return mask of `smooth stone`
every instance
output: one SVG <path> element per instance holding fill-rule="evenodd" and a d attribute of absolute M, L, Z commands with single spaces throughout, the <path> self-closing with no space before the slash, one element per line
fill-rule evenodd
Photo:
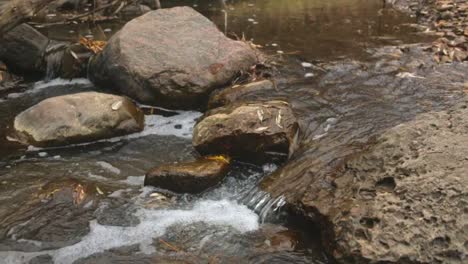
<path fill-rule="evenodd" d="M 112 37 L 102 52 L 90 62 L 90 78 L 98 85 L 104 87 L 111 87 L 141 102 L 168 108 L 187 109 L 195 109 L 204 108 L 211 92 L 215 89 L 227 84 L 240 72 L 249 70 L 257 61 L 254 50 L 247 44 L 227 38 L 210 20 L 189 7 L 177 7 L 152 11 L 130 21 L 116 34 Z"/>
<path fill-rule="evenodd" d="M 106 138 L 128 134 L 143 130 L 144 126 L 144 114 L 131 100 L 125 97 L 115 95 L 93 92 L 79 93 L 49 98 L 29 108 L 17 115 L 14 121 L 15 136 L 20 142 L 37 146 L 58 145 L 64 145 L 72 143 L 86 142 Z M 120 107 L 114 110 L 112 107 L 117 102 L 122 102 Z"/>
<path fill-rule="evenodd" d="M 170 164 L 163 164 L 152 169 L 146 174 L 144 182 L 145 186 L 149 185 L 165 189 L 179 193 L 199 193 L 219 183 L 224 177 L 228 171 L 230 164 L 229 159 L 223 156 L 207 156 L 199 159 L 195 161 Z"/>

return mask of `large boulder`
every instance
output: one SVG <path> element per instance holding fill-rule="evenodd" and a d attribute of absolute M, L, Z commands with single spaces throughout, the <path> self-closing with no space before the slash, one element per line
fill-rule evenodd
<path fill-rule="evenodd" d="M 179 193 L 199 193 L 219 183 L 227 173 L 229 166 L 229 159 L 223 156 L 211 156 L 201 158 L 195 161 L 182 163 L 168 164 L 161 165 L 152 169 L 146 174 L 144 184 L 166 189 Z"/>
<path fill-rule="evenodd" d="M 210 92 L 216 88 L 226 84 L 241 71 L 246 71 L 257 61 L 254 51 L 245 43 L 229 39 L 220 32 L 212 22 L 189 7 L 176 7 L 169 9 L 163 9 L 150 12 L 129 22 L 115 35 L 111 39 L 104 50 L 91 63 L 90 77 L 97 84 L 104 87 L 114 87 L 126 95 L 145 103 L 174 108 L 181 108 L 185 109 L 196 108 L 205 103 Z"/>
<path fill-rule="evenodd" d="M 43 61 L 43 57 L 49 42 L 48 38 L 27 24 L 21 24 L 4 35 L 0 40 L 0 60 L 6 63 L 11 70 L 24 73 L 40 73 L 44 72 Z"/>
<path fill-rule="evenodd" d="M 336 172 L 337 177 L 334 181 L 334 187 L 329 189 L 318 186 L 309 190 L 301 202 L 301 206 L 309 216 L 320 217 L 325 236 L 325 245 L 329 245 L 329 252 L 333 254 L 339 263 L 468 263 L 468 144 L 468 109 L 466 103 L 455 110 L 423 114 L 412 121 L 393 128 L 379 136 L 369 149 L 347 161 L 342 172 Z"/>
<path fill-rule="evenodd" d="M 192 143 L 196 150 L 202 154 L 227 154 L 241 160 L 256 161 L 262 161 L 267 160 L 279 154 L 291 154 L 290 147 L 294 145 L 295 136 L 298 131 L 298 124 L 292 110 L 287 102 L 281 101 L 268 101 L 266 102 L 240 102 L 217 108 L 207 112 L 194 128 Z"/>
<path fill-rule="evenodd" d="M 71 143 L 84 142 L 126 134 L 141 131 L 144 126 L 144 114 L 131 100 L 125 97 L 94 92 L 85 92 L 75 94 L 60 96 L 47 99 L 19 114 L 14 121 L 14 127 L 16 136 L 20 142 L 39 146 L 52 145 L 62 145 Z"/>
<path fill-rule="evenodd" d="M 215 91 L 210 97 L 208 103 L 208 108 L 210 109 L 222 106 L 244 99 L 249 95 L 254 94 L 258 92 L 269 91 L 275 91 L 275 84 L 270 80 L 263 80 L 243 85 L 237 85 L 224 89 L 220 91 Z"/>

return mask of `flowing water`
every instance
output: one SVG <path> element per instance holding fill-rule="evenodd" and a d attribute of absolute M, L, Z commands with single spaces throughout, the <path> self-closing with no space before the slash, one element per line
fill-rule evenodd
<path fill-rule="evenodd" d="M 384 6 L 381 0 L 337 0 L 331 1 L 305 0 L 193 1 L 161 1 L 164 6 L 191 5 L 214 21 L 228 36 L 248 39 L 259 45 L 278 62 L 278 91 L 274 94 L 254 94 L 254 98 L 288 98 L 300 122 L 302 133 L 298 149 L 286 165 L 275 164 L 255 165 L 234 162 L 232 171 L 222 183 L 200 195 L 180 195 L 153 188 L 143 187 L 143 176 L 148 169 L 162 163 L 192 160 L 196 155 L 191 145 L 191 132 L 200 112 L 166 111 L 146 116 L 146 124 L 143 132 L 122 137 L 60 148 L 41 149 L 21 146 L 6 139 L 14 116 L 21 111 L 48 97 L 95 89 L 86 79 L 40 81 L 28 84 L 28 89 L 5 95 L 0 99 L 0 120 L 3 125 L 0 136 L 0 259 L 5 263 L 332 263 L 318 244 L 319 238 L 318 230 L 296 223 L 282 206 L 288 201 L 302 198 L 304 191 L 333 188 L 328 178 L 345 157 L 358 151 L 375 135 L 385 129 L 410 119 L 419 113 L 447 106 L 456 101 L 460 88 L 465 81 L 466 65 L 439 67 L 437 72 L 421 69 L 421 65 L 429 62 L 415 59 L 411 52 L 388 46 L 430 40 L 430 36 L 418 34 L 411 25 L 416 20 Z M 98 34 L 95 26 L 71 25 L 40 29 L 50 37 L 59 40 L 76 40 L 78 33 Z M 293 250 L 281 249 L 272 242 L 278 232 L 288 233 L 297 243 Z M 107 38 L 121 26 L 121 22 L 101 27 L 113 29 L 96 38 Z M 47 77 L 53 79 L 57 58 L 51 56 Z M 270 192 L 260 191 L 259 185 Z"/>

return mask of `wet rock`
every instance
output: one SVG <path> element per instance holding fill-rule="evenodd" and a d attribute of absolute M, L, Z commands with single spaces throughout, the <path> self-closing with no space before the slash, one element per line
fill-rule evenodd
<path fill-rule="evenodd" d="M 421 115 L 414 120 L 395 127 L 380 135 L 369 149 L 347 161 L 333 183 L 334 187 L 328 191 L 308 192 L 302 200 L 305 210 L 309 216 L 315 215 L 321 222 L 326 244 L 339 263 L 465 263 L 468 255 L 466 244 L 468 236 L 466 209 L 468 205 L 468 179 L 466 175 L 468 168 L 468 145 L 461 142 L 468 142 L 468 101 L 448 111 L 434 112 Z"/>
<path fill-rule="evenodd" d="M 130 20 L 134 18 L 142 15 L 147 13 L 151 11 L 151 8 L 145 5 L 133 4 L 131 5 L 126 6 L 128 7 L 123 8 L 121 12 L 118 14 L 125 20 Z"/>
<path fill-rule="evenodd" d="M 229 160 L 223 156 L 212 156 L 208 157 L 205 157 L 192 162 L 169 164 L 162 165 L 152 169 L 146 174 L 144 184 L 145 186 L 149 185 L 180 193 L 199 193 L 215 185 L 223 179 L 227 172 L 229 167 Z"/>
<path fill-rule="evenodd" d="M 252 161 L 269 159 L 274 154 L 290 154 L 290 148 L 293 144 L 295 136 L 298 131 L 298 124 L 292 110 L 287 102 L 281 101 L 270 101 L 266 102 L 241 102 L 218 108 L 208 111 L 205 115 L 196 125 L 194 129 L 192 142 L 197 151 L 203 154 L 227 154 L 239 159 Z"/>
<path fill-rule="evenodd" d="M 87 73 L 87 69 L 88 61 L 92 54 L 87 48 L 79 44 L 74 44 L 67 47 L 64 52 L 60 62 L 60 66 L 59 70 L 58 75 L 63 78 L 69 79 L 82 77 L 86 77 Z"/>
<path fill-rule="evenodd" d="M 104 50 L 91 63 L 91 77 L 94 82 L 103 87 L 114 87 L 129 96 L 143 102 L 167 107 L 188 109 L 193 108 L 198 108 L 207 101 L 208 94 L 218 87 L 226 84 L 241 71 L 249 69 L 256 61 L 256 57 L 253 51 L 247 44 L 229 39 L 222 34 L 213 23 L 189 7 L 178 7 L 169 9 L 163 9 L 150 12 L 127 23 L 122 30 L 112 37 Z"/>
<path fill-rule="evenodd" d="M 224 89 L 219 92 L 213 94 L 210 98 L 208 104 L 208 108 L 210 109 L 226 105 L 234 102 L 240 99 L 249 94 L 261 91 L 274 90 L 275 86 L 273 82 L 269 80 L 264 80 L 255 82 L 243 85 L 239 85 L 233 86 L 229 88 Z"/>
<path fill-rule="evenodd" d="M 299 234 L 286 228 L 282 226 L 270 224 L 264 224 L 259 231 L 264 237 L 263 244 L 259 244 L 256 249 L 268 252 L 287 251 L 294 251 L 299 243 L 300 239 Z"/>
<path fill-rule="evenodd" d="M 0 61 L 0 92 L 7 88 L 5 88 L 7 84 L 8 83 L 13 81 L 16 79 L 8 70 L 8 69 L 4 63 Z"/>
<path fill-rule="evenodd" d="M 72 143 L 89 141 L 141 131 L 144 125 L 144 114 L 128 98 L 119 96 L 94 92 L 84 92 L 75 94 L 60 96 L 47 99 L 21 113 L 15 118 L 14 127 L 18 140 L 23 143 L 41 146 L 48 145 L 62 145 Z"/>
<path fill-rule="evenodd" d="M 7 64 L 9 68 L 13 71 L 27 73 L 40 73 L 44 72 L 43 63 L 43 56 L 49 42 L 48 38 L 27 24 L 22 24 L 7 33 L 0 42 L 0 59 Z"/>

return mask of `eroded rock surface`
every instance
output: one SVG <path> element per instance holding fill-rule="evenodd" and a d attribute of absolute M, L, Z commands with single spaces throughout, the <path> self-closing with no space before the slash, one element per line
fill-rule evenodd
<path fill-rule="evenodd" d="M 256 61 L 255 53 L 247 44 L 229 39 L 222 34 L 210 20 L 188 7 L 169 8 L 150 12 L 127 23 L 120 32 L 113 36 L 104 50 L 91 64 L 91 78 L 98 84 L 104 87 L 114 87 L 129 96 L 143 102 L 167 107 L 188 109 L 200 107 L 202 103 L 206 101 L 209 93 L 218 87 L 226 84 L 241 71 L 248 70 Z"/>
<path fill-rule="evenodd" d="M 221 181 L 228 171 L 229 167 L 229 160 L 222 156 L 213 156 L 209 157 L 205 157 L 192 162 L 169 164 L 162 165 L 154 168 L 147 173 L 145 177 L 144 186 L 149 185 L 180 193 L 199 193 L 215 185 Z"/>
<path fill-rule="evenodd" d="M 467 245 L 468 237 L 468 144 L 468 101 L 452 110 L 422 114 L 414 120 L 395 127 L 380 135 L 369 149 L 347 161 L 343 172 L 337 172 L 333 190 L 316 193 L 307 193 L 302 202 L 310 216 L 321 215 L 325 237 L 329 249 L 339 262 L 347 263 L 466 263 L 468 251 Z"/>
<path fill-rule="evenodd" d="M 241 102 L 218 108 L 208 111 L 202 119 L 196 124 L 193 134 L 193 145 L 197 151 L 203 154 L 227 154 L 242 160 L 261 160 L 268 159 L 269 154 L 290 154 L 290 148 L 293 144 L 298 128 L 298 124 L 293 112 L 288 103 L 283 101 L 269 101 L 267 102 Z"/>
<path fill-rule="evenodd" d="M 62 145 L 72 143 L 89 141 L 141 131 L 144 126 L 144 114 L 129 98 L 113 95 L 94 92 L 84 92 L 75 94 L 53 97 L 45 100 L 19 114 L 14 121 L 14 127 L 16 135 L 22 143 L 41 146 L 48 145 Z"/>

